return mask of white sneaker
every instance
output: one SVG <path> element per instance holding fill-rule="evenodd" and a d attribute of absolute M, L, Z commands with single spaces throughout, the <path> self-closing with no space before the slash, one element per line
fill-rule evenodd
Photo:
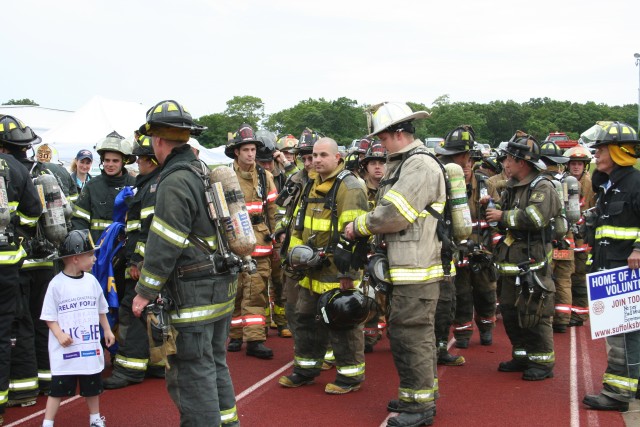
<path fill-rule="evenodd" d="M 90 425 L 90 427 L 106 427 L 105 418 L 103 415 L 100 419 L 100 420 L 92 422 Z"/>

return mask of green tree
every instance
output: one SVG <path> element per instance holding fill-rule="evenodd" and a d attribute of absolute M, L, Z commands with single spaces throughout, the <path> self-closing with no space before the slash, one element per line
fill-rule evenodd
<path fill-rule="evenodd" d="M 17 99 L 19 100 L 11 99 L 1 105 L 26 105 L 39 106 L 39 104 L 32 100 L 27 98 L 23 98 L 25 99 Z"/>
<path fill-rule="evenodd" d="M 328 101 L 323 98 L 317 100 L 309 99 L 300 102 L 294 107 L 272 114 L 264 123 L 266 128 L 279 134 L 292 134 L 298 137 L 304 128 L 308 127 L 334 139 L 341 145 L 348 145 L 353 139 L 360 138 L 367 134 L 366 119 L 363 108 L 356 101 L 342 97 L 334 101 Z"/>
<path fill-rule="evenodd" d="M 198 138 L 199 142 L 206 147 L 216 147 L 227 144 L 228 138 L 228 133 L 233 133 L 244 123 L 251 125 L 256 131 L 258 128 L 258 124 L 265 118 L 263 101 L 259 98 L 251 96 L 236 96 L 227 102 L 227 107 L 223 113 L 216 113 L 203 116 L 197 119 L 197 123 L 207 127 L 207 130 L 202 133 Z"/>
<path fill-rule="evenodd" d="M 251 96 L 236 96 L 227 102 L 227 107 L 224 113 L 227 116 L 239 119 L 243 122 L 254 126 L 261 122 L 265 118 L 264 109 L 264 103 L 260 98 Z"/>

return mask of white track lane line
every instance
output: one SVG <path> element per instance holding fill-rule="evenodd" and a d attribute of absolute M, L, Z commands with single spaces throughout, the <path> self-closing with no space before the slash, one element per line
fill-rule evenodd
<path fill-rule="evenodd" d="M 291 361 L 279 369 L 248 388 L 236 396 L 236 403 L 247 396 L 254 391 L 259 388 L 266 383 L 272 380 L 286 370 L 292 366 L 294 362 Z"/>
<path fill-rule="evenodd" d="M 30 420 L 40 416 L 44 416 L 45 411 L 44 409 L 39 411 L 21 419 L 15 421 L 10 424 L 3 426 L 6 427 L 14 427 L 19 425 Z M 62 401 L 60 406 L 62 406 L 72 402 L 80 398 L 82 396 L 78 395 L 77 395 L 73 397 Z"/>
<path fill-rule="evenodd" d="M 578 391 L 577 368 L 577 356 L 575 327 L 570 327 L 570 380 L 569 384 L 570 400 L 570 427 L 580 427 L 580 417 L 578 405 Z"/>
<path fill-rule="evenodd" d="M 588 351 L 582 351 L 581 363 L 583 376 L 584 386 L 586 393 L 590 393 L 599 392 L 599 389 L 594 389 L 594 379 L 592 375 L 591 362 Z M 587 336 L 586 328 L 583 326 L 581 327 L 575 327 L 571 328 L 578 331 L 580 344 L 581 348 L 586 349 L 591 343 L 591 338 Z M 590 427 L 600 427 L 598 411 L 594 410 L 587 410 L 587 425 Z"/>

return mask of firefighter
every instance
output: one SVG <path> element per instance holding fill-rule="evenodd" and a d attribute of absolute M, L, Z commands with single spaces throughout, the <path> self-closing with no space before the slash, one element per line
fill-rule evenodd
<path fill-rule="evenodd" d="M 304 167 L 288 177 L 284 187 L 277 200 L 277 205 L 285 211 L 276 226 L 275 239 L 282 243 L 280 252 L 281 258 L 287 254 L 293 229 L 293 217 L 295 210 L 299 204 L 302 192 L 308 181 L 315 178 L 315 173 L 312 162 L 313 158 L 312 153 L 313 146 L 320 136 L 318 132 L 305 128 L 294 151 Z M 299 290 L 298 281 L 295 274 L 285 269 L 283 283 L 283 292 L 285 303 L 285 314 L 290 331 L 295 338 L 296 324 L 295 315 L 295 307 Z"/>
<path fill-rule="evenodd" d="M 297 171 L 296 162 L 296 152 L 299 141 L 293 135 L 289 134 L 278 139 L 276 146 L 277 151 L 283 153 L 284 161 L 281 161 L 282 165 L 287 173 L 287 177 Z M 290 173 L 287 166 L 287 162 L 294 166 L 290 169 L 295 170 Z"/>
<path fill-rule="evenodd" d="M 90 229 L 93 241 L 98 242 L 103 231 L 112 223 L 113 209 L 116 195 L 126 186 L 135 186 L 135 178 L 128 174 L 125 165 L 132 163 L 136 159 L 132 154 L 132 144 L 114 131 L 103 140 L 97 144 L 96 149 L 100 157 L 101 174 L 93 178 L 86 183 L 73 209 L 72 228 L 76 230 L 85 229 Z"/>
<path fill-rule="evenodd" d="M 496 247 L 495 260 L 501 280 L 500 307 L 506 331 L 512 346 L 512 360 L 500 363 L 498 370 L 504 372 L 523 372 L 523 380 L 535 381 L 553 377 L 555 358 L 553 339 L 552 320 L 554 311 L 553 300 L 555 290 L 548 261 L 552 250 L 551 219 L 560 216 L 561 202 L 552 183 L 538 172 L 546 167 L 540 159 L 540 148 L 535 138 L 519 130 L 509 142 L 505 150 L 507 156 L 503 164 L 511 177 L 507 183 L 507 189 L 501 200 L 500 209 L 486 208 L 486 218 L 488 222 L 496 222 L 504 235 Z"/>
<path fill-rule="evenodd" d="M 555 333 L 565 333 L 569 324 L 571 313 L 571 275 L 574 269 L 574 253 L 575 245 L 572 232 L 568 230 L 566 235 L 559 239 L 554 239 L 552 243 L 554 248 L 552 257 L 551 266 L 552 275 L 556 289 L 555 298 L 555 312 L 552 326 Z M 569 159 L 563 156 L 561 151 L 557 145 L 550 141 L 544 141 L 541 147 L 540 154 L 541 160 L 545 163 L 546 169 L 540 173 L 560 185 L 563 174 L 563 166 L 567 163 Z"/>
<path fill-rule="evenodd" d="M 634 129 L 629 124 L 618 122 L 597 122 L 594 130 L 596 169 L 592 177 L 594 190 L 597 190 L 597 200 L 594 215 L 587 222 L 589 241 L 593 243 L 591 271 L 594 272 L 628 266 L 631 270 L 640 268 L 640 231 L 638 227 L 640 223 L 640 172 L 634 168 L 640 153 L 640 142 Z M 583 402 L 592 409 L 626 411 L 636 395 L 640 373 L 640 329 L 629 332 L 606 337 L 608 352 L 608 364 L 603 377 L 603 387 L 598 395 L 585 395 Z"/>
<path fill-rule="evenodd" d="M 292 374 L 279 378 L 279 384 L 287 388 L 293 388 L 312 383 L 320 373 L 329 342 L 334 352 L 337 372 L 335 381 L 325 386 L 325 394 L 344 394 L 359 390 L 364 379 L 364 338 L 361 325 L 342 330 L 327 329 L 316 321 L 316 307 L 322 294 L 337 288 L 344 290 L 355 288 L 361 278 L 361 272 L 352 268 L 352 254 L 340 236 L 345 226 L 357 216 L 366 212 L 368 207 L 365 189 L 352 173 L 344 170 L 344 163 L 339 153 L 337 144 L 333 139 L 322 137 L 313 145 L 313 166 L 317 176 L 305 186 L 300 204 L 297 210 L 287 258 L 287 266 L 305 275 L 299 282 L 300 287 L 295 310 L 296 326 L 294 337 L 294 368 Z M 312 255 L 298 258 L 299 253 Z"/>
<path fill-rule="evenodd" d="M 574 257 L 574 270 L 571 276 L 571 293 L 572 297 L 570 327 L 582 326 L 588 318 L 589 311 L 588 306 L 588 295 L 586 279 L 586 262 L 590 249 L 582 232 L 585 217 L 581 216 L 577 224 L 573 229 L 575 242 Z M 580 185 L 580 205 L 581 213 L 595 207 L 595 198 L 589 168 L 592 158 L 590 150 L 579 145 L 565 151 L 564 156 L 569 159 L 567 172 L 578 180 Z"/>
<path fill-rule="evenodd" d="M 457 164 L 463 169 L 467 190 L 467 196 L 472 222 L 472 234 L 461 249 L 456 266 L 455 288 L 453 330 L 457 348 L 467 348 L 473 333 L 474 312 L 475 308 L 475 322 L 479 331 L 481 345 L 492 345 L 492 332 L 495 325 L 496 287 L 496 279 L 490 255 L 489 227 L 484 218 L 480 203 L 480 198 L 489 193 L 486 190 L 485 176 L 479 173 L 473 173 L 473 164 L 480 154 L 474 149 L 475 133 L 470 125 L 461 125 L 447 134 L 441 145 L 435 148 L 440 160 L 446 164 L 452 162 Z M 444 334 L 437 336 L 439 349 L 439 363 L 450 365 L 463 364 L 458 362 L 446 353 L 446 349 L 449 332 L 447 328 Z"/>
<path fill-rule="evenodd" d="M 119 307 L 118 350 L 112 363 L 113 367 L 112 375 L 102 381 L 105 389 L 115 389 L 142 382 L 148 376 L 164 378 L 164 365 L 160 363 L 154 365 L 149 358 L 149 343 L 146 329 L 143 323 L 133 317 L 132 302 L 136 294 L 135 287 L 144 261 L 145 247 L 149 231 L 149 227 L 153 218 L 157 186 L 156 182 L 160 171 L 159 164 L 154 152 L 150 136 L 141 135 L 136 138 L 136 142 L 132 152 L 137 158 L 139 174 L 135 178 L 135 186 L 137 190 L 134 197 L 126 202 L 129 206 L 126 223 L 126 258 L 127 270 L 125 274 L 124 295 Z"/>
<path fill-rule="evenodd" d="M 269 303 L 267 310 L 266 316 L 272 328 L 276 328 L 280 337 L 291 338 L 292 335 L 287 324 L 285 313 L 285 307 L 286 301 L 283 294 L 283 282 L 280 256 L 281 242 L 274 238 L 274 247 L 271 256 L 271 276 L 268 289 Z M 256 137 L 264 144 L 256 151 L 256 162 L 265 170 L 272 173 L 278 195 L 286 183 L 286 170 L 292 171 L 297 170 L 294 163 L 288 162 L 283 154 L 276 149 L 276 135 L 268 131 L 261 130 L 256 132 Z M 276 225 L 284 214 L 284 210 L 277 208 L 274 218 Z"/>
<path fill-rule="evenodd" d="M 175 101 L 167 100 L 157 104 L 148 111 L 146 123 L 139 129 L 141 134 L 151 136 L 155 155 L 162 168 L 156 192 L 156 202 L 145 248 L 146 255 L 135 290 L 137 294 L 132 302 L 134 315 L 139 317 L 150 301 L 155 301 L 159 294 L 168 294 L 173 300 L 173 306 L 168 313 L 168 318 L 180 335 L 175 344 L 177 353 L 167 357 L 170 367 L 166 373 L 167 390 L 180 412 L 181 425 L 226 426 L 239 425 L 233 386 L 227 365 L 225 348 L 238 279 L 231 272 L 218 270 L 211 261 L 210 251 L 217 251 L 223 243 L 215 237 L 224 234 L 224 230 L 217 230 L 209 217 L 203 179 L 194 170 L 202 170 L 202 174 L 208 174 L 208 169 L 198 160 L 188 143 L 190 134 L 199 135 L 205 128 L 194 123 L 191 114 Z M 175 203 L 185 199 L 190 203 Z M 206 250 L 200 247 L 206 241 Z"/>
<path fill-rule="evenodd" d="M 23 145 L 37 143 L 39 139 L 30 128 L 11 116 L 0 117 L 0 185 L 0 203 L 8 203 L 2 207 L 0 223 L 0 426 L 3 422 L 3 415 L 9 399 L 13 397 L 21 400 L 26 397 L 35 403 L 34 391 L 37 396 L 37 368 L 33 345 L 33 330 L 24 327 L 14 328 L 16 317 L 26 304 L 21 292 L 20 263 L 28 254 L 20 244 L 18 238 L 20 234 L 28 235 L 33 232 L 43 209 L 40 198 L 28 172 L 13 156 L 6 154 L 16 145 Z M 9 396 L 19 390 L 10 388 L 12 384 L 19 384 L 14 380 L 24 380 L 27 387 L 22 396 Z M 28 358 L 20 365 L 11 363 L 14 352 L 21 352 L 20 356 Z M 25 321 L 31 321 L 30 317 L 22 315 Z"/>
<path fill-rule="evenodd" d="M 368 150 L 372 143 L 372 139 L 365 137 L 358 141 L 356 145 L 352 152 L 347 153 L 345 160 L 345 168 L 351 171 L 360 178 L 364 179 L 366 172 L 361 166 L 361 162 L 364 158 Z"/>
<path fill-rule="evenodd" d="M 25 334 L 31 338 L 19 340 L 12 355 L 13 374 L 20 375 L 12 380 L 12 390 L 9 405 L 27 405 L 36 400 L 29 398 L 38 395 L 38 389 L 43 393 L 48 393 L 51 379 L 48 346 L 48 328 L 45 322 L 39 319 L 48 284 L 54 275 L 54 264 L 53 260 L 57 245 L 63 240 L 53 241 L 45 231 L 45 218 L 34 223 L 31 231 L 24 240 L 27 257 L 22 264 L 20 274 L 20 288 L 23 294 L 24 304 L 18 313 L 14 325 L 17 335 L 21 336 Z M 28 150 L 42 141 L 28 126 L 11 116 L 2 116 L 1 120 L 6 137 L 2 142 L 4 152 L 12 155 L 21 164 L 34 181 L 44 175 L 56 177 L 53 181 L 62 193 L 49 186 L 39 186 L 45 201 L 62 204 L 70 208 L 67 198 L 75 194 L 76 190 L 67 171 L 59 165 L 51 163 L 43 163 L 28 155 Z M 67 229 L 67 215 L 63 218 L 57 218 L 54 227 L 57 235 L 63 239 Z M 37 366 L 36 379 L 31 377 L 32 353 Z M 12 138 L 10 132 L 18 128 L 19 138 Z M 35 355 L 33 346 L 35 341 Z"/>
<path fill-rule="evenodd" d="M 377 136 L 388 152 L 387 171 L 378 191 L 376 207 L 373 211 L 358 217 L 346 227 L 345 233 L 348 238 L 375 235 L 376 249 L 388 258 L 388 273 L 391 285 L 388 326 L 391 350 L 400 381 L 397 399 L 391 400 L 386 407 L 400 415 L 388 419 L 387 427 L 430 425 L 433 421 L 437 388 L 437 360 L 434 327 L 435 312 L 444 271 L 441 256 L 441 244 L 437 235 L 437 216 L 441 217 L 445 207 L 446 191 L 444 175 L 437 160 L 428 154 L 423 142 L 414 138 L 414 120 L 429 117 L 426 111 L 414 112 L 404 103 L 384 103 L 372 107 L 371 122 L 373 126 L 371 137 Z"/>
<path fill-rule="evenodd" d="M 361 176 L 364 176 L 370 211 L 375 207 L 375 202 L 380 183 L 385 173 L 386 156 L 387 152 L 379 141 L 374 141 L 369 147 L 363 158 L 360 161 Z M 370 282 L 362 284 L 368 289 L 367 294 L 371 295 L 373 293 L 378 304 L 378 311 L 375 316 L 371 316 L 370 320 L 366 322 L 364 327 L 365 339 L 365 345 L 364 350 L 366 354 L 372 352 L 375 345 L 382 337 L 382 332 L 386 325 L 385 315 L 386 301 L 386 296 L 382 293 L 378 292 L 374 292 Z"/>
<path fill-rule="evenodd" d="M 251 274 L 247 272 L 241 272 L 230 334 L 230 340 L 227 350 L 233 352 L 240 352 L 243 342 L 247 342 L 246 355 L 268 360 L 273 357 L 273 351 L 264 344 L 266 340 L 266 315 L 268 283 L 271 276 L 271 256 L 273 252 L 273 242 L 277 193 L 272 174 L 256 164 L 256 151 L 264 145 L 257 139 L 251 126 L 243 123 L 225 148 L 225 154 L 234 160 L 233 168 L 238 178 L 252 223 L 257 242 L 256 248 L 251 256 L 257 263 L 257 272 Z"/>

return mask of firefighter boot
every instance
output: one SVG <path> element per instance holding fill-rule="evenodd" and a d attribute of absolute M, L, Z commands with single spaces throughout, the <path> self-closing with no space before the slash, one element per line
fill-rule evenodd
<path fill-rule="evenodd" d="M 432 410 L 428 410 L 423 412 L 413 413 L 403 412 L 396 416 L 389 419 L 387 423 L 387 427 L 410 427 L 429 426 L 433 424 L 433 419 L 434 419 Z"/>
<path fill-rule="evenodd" d="M 454 366 L 460 366 L 464 364 L 465 360 L 463 356 L 450 354 L 447 349 L 447 342 L 439 342 L 438 345 L 438 357 L 437 362 L 439 365 Z"/>
<path fill-rule="evenodd" d="M 273 351 L 269 348 L 264 345 L 264 341 L 248 341 L 247 346 L 246 354 L 249 356 L 253 356 L 262 359 L 271 359 L 273 356 Z"/>
<path fill-rule="evenodd" d="M 241 349 L 243 342 L 244 341 L 240 338 L 231 338 L 227 347 L 227 351 L 232 352 L 239 352 Z"/>
<path fill-rule="evenodd" d="M 489 346 L 492 345 L 492 329 L 490 329 L 487 331 L 480 332 L 480 341 L 481 345 L 485 346 Z"/>
<path fill-rule="evenodd" d="M 587 395 L 584 397 L 582 402 L 586 405 L 590 407 L 590 409 L 603 410 L 615 410 L 620 412 L 624 412 L 628 411 L 629 407 L 629 403 L 616 400 L 601 393 L 597 395 Z"/>

